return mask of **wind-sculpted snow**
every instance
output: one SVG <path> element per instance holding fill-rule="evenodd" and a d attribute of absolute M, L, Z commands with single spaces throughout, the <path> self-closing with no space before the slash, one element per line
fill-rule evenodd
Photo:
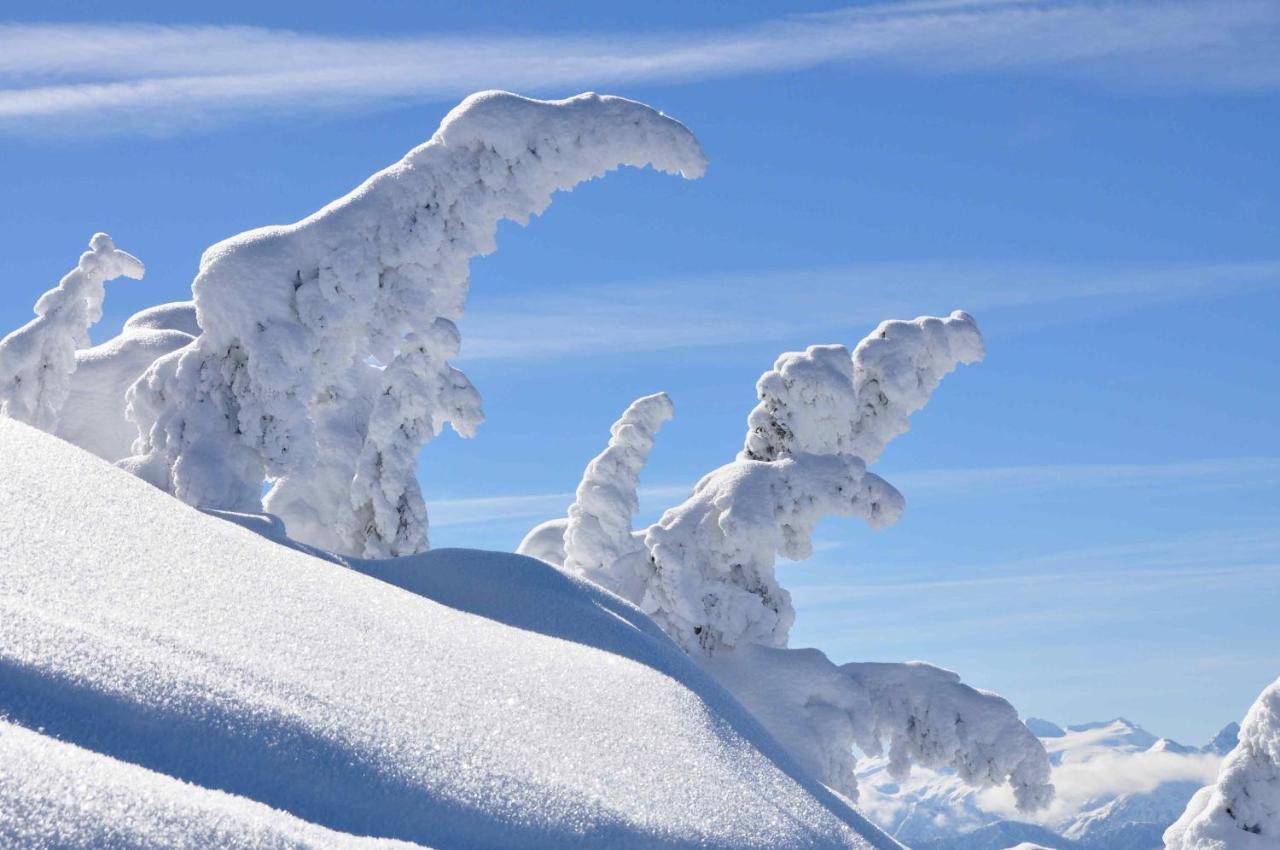
<path fill-rule="evenodd" d="M 955 673 L 918 662 L 899 664 L 873 663 L 833 664 L 818 650 L 747 646 L 701 659 L 701 664 L 742 701 L 790 752 L 826 783 L 855 800 L 858 796 L 853 747 L 873 757 L 881 754 L 887 742 L 891 775 L 898 780 L 905 779 L 914 763 L 928 768 L 951 767 L 968 784 L 979 788 L 1009 784 L 1022 810 L 1043 808 L 1053 796 L 1045 747 L 1020 721 L 1014 708 L 1003 698 L 965 686 Z"/>
<path fill-rule="evenodd" d="M 611 438 L 606 449 L 589 463 L 577 489 L 575 502 L 570 506 L 564 535 L 564 568 L 616 593 L 632 602 L 639 602 L 643 594 L 649 566 L 644 542 L 633 535 L 632 520 L 639 510 L 638 488 L 639 477 L 660 427 L 675 414 L 672 404 L 666 393 L 657 393 L 634 401 L 611 428 Z"/>
<path fill-rule="evenodd" d="M 71 445 L 9 420 L 0 420 L 0 450 L 8 460 L 0 485 L 0 716 L 78 750 L 28 738 L 23 749 L 49 750 L 50 771 L 79 774 L 75 782 L 33 786 L 5 778 L 3 794 L 33 811 L 76 813 L 79 794 L 95 794 L 83 830 L 126 830 L 154 820 L 159 835 L 189 815 L 191 835 L 207 834 L 212 825 L 259 830 L 261 846 L 292 846 L 272 834 L 301 835 L 315 846 L 344 846 L 331 833 L 396 839 L 448 850 L 571 848 L 893 848 L 897 846 L 794 763 L 754 719 L 637 610 L 619 599 L 537 561 L 512 555 L 444 550 L 410 558 L 336 565 L 196 511 Z M 104 800 L 94 789 L 115 788 Z"/>
<path fill-rule="evenodd" d="M 925 405 L 943 377 L 959 365 L 977 362 L 985 355 L 982 337 L 973 318 L 959 310 L 946 319 L 923 317 L 910 321 L 885 321 L 850 353 L 841 345 L 812 346 L 804 352 L 787 353 L 778 358 L 773 370 L 764 374 L 756 385 L 760 402 L 749 416 L 747 435 L 741 458 L 768 461 L 802 452 L 818 454 L 851 454 L 873 464 L 893 438 L 909 430 L 909 416 Z"/>
<path fill-rule="evenodd" d="M 101 319 L 105 282 L 123 276 L 141 280 L 145 271 L 141 262 L 126 252 L 116 249 L 110 235 L 98 233 L 92 237 L 89 250 L 81 255 L 76 267 L 66 274 L 55 288 L 44 293 L 34 307 L 36 318 L 0 340 L 0 414 L 25 422 L 46 431 L 54 432 L 71 389 L 71 378 L 77 367 L 76 350 L 88 347 L 90 327 Z"/>
<path fill-rule="evenodd" d="M 126 466 L 192 505 L 242 511 L 259 510 L 262 481 L 315 469 L 320 451 L 313 411 L 318 403 L 334 400 L 333 386 L 351 387 L 350 369 L 370 357 L 429 383 L 440 376 L 435 363 L 417 356 L 409 334 L 427 337 L 438 318 L 457 322 L 464 308 L 470 258 L 494 251 L 496 227 L 503 218 L 523 223 L 546 208 L 554 194 L 624 164 L 698 177 L 706 163 L 696 140 L 683 125 L 640 103 L 588 94 L 562 101 L 534 101 L 499 91 L 471 96 L 448 115 L 432 139 L 349 194 L 296 224 L 252 230 L 209 248 L 193 285 L 202 334 L 193 347 L 161 359 L 134 389 L 131 415 L 141 431 L 140 454 Z M 413 522 L 417 505 L 403 479 L 389 488 L 406 497 L 398 521 Z M 399 422 L 423 438 L 430 430 Z M 405 415 L 418 416 L 416 405 L 408 405 Z"/>
<path fill-rule="evenodd" d="M 1280 679 L 1262 692 L 1240 726 L 1238 746 L 1226 756 L 1216 784 L 1201 789 L 1192 799 L 1182 817 L 1167 830 L 1164 836 L 1166 850 L 1273 850 L 1280 845 Z"/>
<path fill-rule="evenodd" d="M 652 573 L 641 606 L 682 646 L 692 652 L 713 652 L 721 648 L 747 645 L 784 646 L 795 615 L 788 593 L 778 583 L 773 569 L 779 555 L 798 561 L 811 555 L 813 527 L 823 516 L 858 516 L 875 528 L 895 523 L 905 506 L 901 494 L 877 475 L 867 472 L 861 459 L 847 455 L 796 454 L 771 462 L 738 460 L 703 477 L 687 501 L 667 511 L 647 533 L 645 541 L 652 563 Z"/>

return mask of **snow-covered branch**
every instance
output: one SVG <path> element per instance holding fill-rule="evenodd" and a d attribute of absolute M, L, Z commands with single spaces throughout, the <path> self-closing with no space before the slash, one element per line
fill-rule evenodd
<path fill-rule="evenodd" d="M 664 392 L 636 399 L 613 426 L 607 448 L 587 465 L 574 502 L 570 507 L 564 535 L 564 569 L 581 575 L 629 599 L 638 600 L 643 590 L 643 575 L 637 575 L 631 562 L 645 551 L 644 543 L 633 536 L 632 521 L 640 509 L 637 492 L 640 473 L 646 463 L 658 431 L 674 414 L 672 403 Z M 641 566 L 648 558 L 640 557 Z"/>
<path fill-rule="evenodd" d="M 873 464 L 890 441 L 909 429 L 909 416 L 924 406 L 944 376 L 961 364 L 977 363 L 984 355 L 983 341 L 974 319 L 960 310 L 945 318 L 921 317 L 911 321 L 885 321 L 850 353 L 841 345 L 812 346 L 804 352 L 784 353 L 756 385 L 760 402 L 750 414 L 742 458 L 769 461 L 801 452 L 820 454 L 851 454 Z"/>
<path fill-rule="evenodd" d="M 1201 789 L 1191 800 L 1181 818 L 1164 833 L 1165 850 L 1270 850 L 1280 845 L 1280 679 L 1264 690 L 1247 714 L 1240 728 L 1238 745 L 1225 758 L 1216 784 Z"/>
<path fill-rule="evenodd" d="M 870 755 L 880 755 L 880 742 L 889 741 L 889 769 L 894 778 L 905 778 L 913 763 L 932 768 L 952 767 L 963 781 L 978 788 L 1009 783 L 1019 810 L 1028 811 L 1045 807 L 1053 797 L 1048 759 L 1042 744 L 1020 720 L 1013 706 L 1001 697 L 963 684 L 956 673 L 919 662 L 901 663 L 854 663 L 842 665 L 839 670 L 867 692 L 872 710 L 867 719 L 871 737 L 857 741 L 859 748 Z"/>
<path fill-rule="evenodd" d="M 546 208 L 553 194 L 622 165 L 645 166 L 697 178 L 706 164 L 694 136 L 679 123 L 641 104 L 618 98 L 583 95 L 563 101 L 534 101 L 498 91 L 471 96 L 448 115 L 432 139 L 346 196 L 296 224 L 252 230 L 206 250 L 193 289 L 203 333 L 195 345 L 178 356 L 162 358 L 136 387 L 132 413 L 141 433 L 140 455 L 127 466 L 195 506 L 257 511 L 263 477 L 279 478 L 315 467 L 319 454 L 314 407 L 354 364 L 370 357 L 389 364 L 408 347 L 407 334 L 427 335 L 437 319 L 458 320 L 464 308 L 470 258 L 494 251 L 497 223 L 506 218 L 523 223 Z"/>
<path fill-rule="evenodd" d="M 70 392 L 71 377 L 76 368 L 76 351 L 89 346 L 89 328 L 101 319 L 106 281 L 122 276 L 141 280 L 145 270 L 143 264 L 133 256 L 115 248 L 110 235 L 98 233 L 91 238 L 89 250 L 80 256 L 77 266 L 64 276 L 57 287 L 44 293 L 35 305 L 36 318 L 0 341 L 0 413 L 50 432 L 56 429 L 61 410 Z"/>
<path fill-rule="evenodd" d="M 880 477 L 867 471 L 861 459 L 848 455 L 819 455 L 800 453 L 771 462 L 737 460 L 703 477 L 685 503 L 668 510 L 648 532 L 645 539 L 652 565 L 652 575 L 641 605 L 677 642 L 690 652 L 714 652 L 720 648 L 754 643 L 784 647 L 795 615 L 788 594 L 778 583 L 773 570 L 778 555 L 797 561 L 811 555 L 811 536 L 818 519 L 831 515 L 860 517 L 874 527 L 888 526 L 898 519 L 905 505 L 900 493 Z"/>
<path fill-rule="evenodd" d="M 700 659 L 703 666 L 742 701 L 790 753 L 823 781 L 856 800 L 857 792 L 853 747 L 875 757 L 888 745 L 891 774 L 904 780 L 913 763 L 932 768 L 952 767 L 965 782 L 980 787 L 1009 783 L 1021 810 L 1030 811 L 1047 805 L 1053 797 L 1048 759 L 1042 744 L 1020 720 L 1006 699 L 965 686 L 956 674 L 921 662 L 833 664 L 818 650 L 746 646 Z"/>

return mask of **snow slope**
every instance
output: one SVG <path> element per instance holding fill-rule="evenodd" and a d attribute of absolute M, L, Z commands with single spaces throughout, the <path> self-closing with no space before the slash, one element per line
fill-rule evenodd
<path fill-rule="evenodd" d="M 201 788 L 49 737 L 0 720 L 0 846 L 7 848 L 84 848 L 154 848 L 158 850 L 206 850 L 213 847 L 252 850 L 328 847 L 349 850 L 397 850 L 417 845 L 382 839 L 359 838 L 325 829 L 244 798 Z"/>
<path fill-rule="evenodd" d="M 1058 795 L 1050 808 L 1032 819 L 1015 811 L 1005 790 L 978 791 L 966 786 L 952 772 L 916 769 L 904 783 L 891 779 L 885 758 L 860 760 L 858 775 L 862 808 L 892 835 L 917 850 L 1000 850 L 1024 842 L 1065 850 L 1158 850 L 1165 827 L 1177 819 L 1194 793 L 1215 775 L 1221 754 L 1214 749 L 1232 738 L 1232 727 L 1223 730 L 1214 744 L 1199 750 L 1164 739 L 1123 718 L 1062 728 L 1050 722 L 1032 718 L 1026 722 L 1048 750 Z"/>
<path fill-rule="evenodd" d="M 276 543 L 219 518 L 201 513 L 79 449 L 15 422 L 0 420 L 0 451 L 7 460 L 0 491 L 0 719 L 0 846 L 25 843 L 20 829 L 67 829 L 73 838 L 44 838 L 58 846 L 179 846 L 366 846 L 357 835 L 441 848 L 892 848 L 898 846 L 792 763 L 754 720 L 637 610 L 538 561 L 514 555 L 448 550 L 392 561 L 337 564 Z"/>

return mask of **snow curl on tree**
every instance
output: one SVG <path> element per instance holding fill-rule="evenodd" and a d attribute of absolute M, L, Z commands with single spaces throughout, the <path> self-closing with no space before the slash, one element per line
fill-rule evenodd
<path fill-rule="evenodd" d="M 34 306 L 35 318 L 0 341 L 0 413 L 51 433 L 55 430 L 63 407 L 71 391 L 71 378 L 77 367 L 76 351 L 89 346 L 89 328 L 101 319 L 106 281 L 122 276 L 141 280 L 146 269 L 136 257 L 116 248 L 110 236 L 103 232 L 92 236 L 89 250 L 81 255 L 76 267 L 66 274 L 55 288 L 44 293 Z"/>
<path fill-rule="evenodd" d="M 367 376 L 358 369 L 372 359 L 434 400 L 446 393 L 437 384 L 461 379 L 419 348 L 440 319 L 456 323 L 464 309 L 470 258 L 494 251 L 497 224 L 505 218 L 525 223 L 548 206 L 553 194 L 625 164 L 698 178 L 706 162 L 696 139 L 683 125 L 640 103 L 588 94 L 561 101 L 537 101 L 498 91 L 470 96 L 447 116 L 432 139 L 346 196 L 296 224 L 249 231 L 212 247 L 204 255 L 193 288 L 202 334 L 191 347 L 158 360 L 131 392 L 130 414 L 142 436 L 126 467 L 195 506 L 237 511 L 259 511 L 263 478 L 304 480 L 323 464 L 318 421 L 360 423 L 366 411 L 381 418 L 363 425 L 358 456 L 366 474 L 359 489 L 371 520 L 368 546 L 375 551 L 400 551 L 426 539 L 420 500 L 406 476 L 407 460 L 444 420 L 467 432 L 474 426 L 471 411 L 422 426 L 422 404 L 404 396 L 384 405 L 361 394 Z M 354 480 L 321 475 L 315 479 L 344 493 L 316 492 L 310 505 L 300 503 L 302 487 L 273 502 L 311 508 L 317 526 L 334 526 L 351 512 L 344 506 Z M 350 435 L 330 435 L 343 445 L 355 442 Z M 327 514 L 331 506 L 341 506 L 342 517 Z"/>
<path fill-rule="evenodd" d="M 1264 690 L 1247 714 L 1240 728 L 1238 745 L 1225 758 L 1216 784 L 1201 789 L 1191 800 L 1182 816 L 1164 834 L 1165 850 L 1270 850 L 1280 845 L 1280 679 Z"/>
<path fill-rule="evenodd" d="M 661 426 L 675 415 L 673 405 L 666 393 L 657 393 L 634 401 L 610 430 L 611 438 L 606 449 L 588 464 L 571 506 L 563 535 L 564 569 L 582 576 L 628 599 L 638 598 L 643 589 L 646 555 L 643 541 L 635 539 L 631 524 L 639 509 L 638 480 Z"/>

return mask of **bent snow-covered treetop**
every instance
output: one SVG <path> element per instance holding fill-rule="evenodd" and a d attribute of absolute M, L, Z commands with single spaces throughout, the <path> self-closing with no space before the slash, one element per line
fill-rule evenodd
<path fill-rule="evenodd" d="M 348 372 L 371 357 L 393 367 L 407 334 L 427 335 L 438 318 L 456 322 L 464 310 L 470 258 L 494 251 L 497 223 L 504 218 L 523 223 L 546 208 L 554 194 L 620 166 L 645 166 L 695 179 L 703 173 L 706 159 L 696 139 L 682 124 L 640 103 L 588 93 L 562 101 L 536 101 L 500 91 L 470 96 L 452 111 L 431 139 L 345 196 L 296 224 L 255 229 L 215 245 L 205 252 L 193 288 L 202 335 L 190 347 L 159 360 L 134 388 L 129 414 L 140 430 L 139 453 L 125 464 L 148 480 L 196 506 L 258 511 L 263 477 L 278 478 L 312 469 L 319 453 L 313 407 L 330 386 L 350 385 Z"/>
<path fill-rule="evenodd" d="M 141 280 L 146 269 L 136 257 L 116 248 L 110 236 L 103 232 L 92 236 L 89 250 L 81 254 L 76 267 L 64 276 L 56 287 L 44 293 L 35 306 L 36 317 L 27 324 L 0 340 L 0 413 L 48 431 L 53 430 L 70 391 L 71 377 L 76 368 L 75 351 L 89 345 L 89 328 L 101 319 L 105 282 L 122 276 Z"/>

